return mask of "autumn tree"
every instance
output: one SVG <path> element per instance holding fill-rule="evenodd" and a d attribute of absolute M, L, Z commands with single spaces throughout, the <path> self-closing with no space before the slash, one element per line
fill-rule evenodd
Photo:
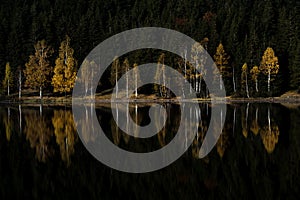
<path fill-rule="evenodd" d="M 255 83 L 255 89 L 257 93 L 259 91 L 258 86 L 258 78 L 260 71 L 258 67 L 259 66 L 254 66 L 250 71 L 252 79 Z"/>
<path fill-rule="evenodd" d="M 74 52 L 73 48 L 70 47 L 70 40 L 69 36 L 66 36 L 66 38 L 62 43 L 61 41 L 61 45 L 59 48 L 59 56 L 56 60 L 55 62 L 54 73 L 52 80 L 52 84 L 54 88 L 54 92 L 60 92 L 60 93 L 64 92 L 66 96 L 66 92 L 70 92 L 74 86 L 74 84 L 76 76 L 76 72 L 77 62 L 74 58 L 73 56 Z"/>
<path fill-rule="evenodd" d="M 8 62 L 6 63 L 5 72 L 5 76 L 3 82 L 3 84 L 2 82 L 4 88 L 7 88 L 7 94 L 9 97 L 10 93 L 10 89 L 13 85 L 13 78 L 11 70 L 10 63 Z"/>
<path fill-rule="evenodd" d="M 215 81 L 218 81 L 220 86 L 220 90 L 223 90 L 221 82 L 222 80 L 224 81 L 224 85 L 231 85 L 232 71 L 230 64 L 229 66 L 229 61 L 230 57 L 225 51 L 223 46 L 222 43 L 220 43 L 216 50 L 216 52 L 214 56 L 214 60 L 218 70 L 218 71 L 213 72 L 216 74 L 215 79 Z"/>
<path fill-rule="evenodd" d="M 42 99 L 42 92 L 43 88 L 47 87 L 50 79 L 49 77 L 52 70 L 52 68 L 50 64 L 49 57 L 52 55 L 53 51 L 51 47 L 47 45 L 45 40 L 41 40 L 43 41 L 38 41 L 36 45 L 34 45 L 35 53 L 34 55 L 30 55 L 29 60 L 25 65 L 25 67 L 24 74 L 26 78 L 25 82 L 25 86 L 34 89 L 39 89 L 40 93 L 40 99 Z"/>
<path fill-rule="evenodd" d="M 275 78 L 271 78 L 271 75 L 277 76 L 275 75 L 279 72 L 279 68 L 278 59 L 275 55 L 274 51 L 272 48 L 268 47 L 265 51 L 262 57 L 262 59 L 260 65 L 260 71 L 262 71 L 262 73 L 268 76 L 267 80 L 268 86 L 268 92 L 270 92 L 270 87 L 271 81 L 275 80 L 273 79 Z"/>

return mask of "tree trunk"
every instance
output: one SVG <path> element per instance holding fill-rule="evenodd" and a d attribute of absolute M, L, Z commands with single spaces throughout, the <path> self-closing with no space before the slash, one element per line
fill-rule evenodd
<path fill-rule="evenodd" d="M 9 78 L 8 80 L 7 91 L 9 93 L 7 93 L 9 97 L 10 93 L 10 89 L 9 84 L 10 86 Z"/>
<path fill-rule="evenodd" d="M 247 77 L 247 71 L 246 74 L 246 90 L 247 98 L 249 98 L 249 91 Z"/>
<path fill-rule="evenodd" d="M 115 81 L 116 87 L 115 85 L 116 89 L 116 94 L 115 95 L 117 99 L 118 93 L 118 82 L 117 78 L 118 80 L 117 73 L 117 66 L 116 68 L 116 72 Z"/>
<path fill-rule="evenodd" d="M 258 92 L 258 80 L 256 78 L 255 82 L 256 92 Z"/>
<path fill-rule="evenodd" d="M 270 80 L 271 70 L 269 68 L 268 73 L 268 92 L 270 92 Z"/>
<path fill-rule="evenodd" d="M 137 86 L 138 82 L 137 84 L 138 80 L 136 79 L 138 79 L 137 74 L 137 70 L 136 68 L 135 75 L 135 97 L 137 98 L 138 95 L 137 90 L 138 89 Z"/>
<path fill-rule="evenodd" d="M 19 75 L 19 100 L 21 99 L 21 95 L 22 87 L 21 89 L 22 83 L 22 75 L 20 70 Z"/>

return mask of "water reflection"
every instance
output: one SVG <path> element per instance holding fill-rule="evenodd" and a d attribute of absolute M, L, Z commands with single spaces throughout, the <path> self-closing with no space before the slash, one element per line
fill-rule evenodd
<path fill-rule="evenodd" d="M 47 123 L 48 119 L 44 116 L 33 110 L 28 110 L 24 116 L 25 120 L 25 124 L 24 133 L 26 136 L 26 140 L 29 141 L 30 145 L 31 148 L 35 149 L 36 156 L 38 160 L 42 162 L 46 162 L 48 158 L 52 156 L 54 152 L 53 145 L 50 144 L 51 140 L 53 136 L 53 132 L 50 128 L 49 124 Z"/>
<path fill-rule="evenodd" d="M 155 124 L 156 128 L 161 128 L 158 134 L 148 139 L 142 139 L 136 138 L 139 133 L 138 126 L 129 126 L 129 117 L 137 124 L 143 126 L 148 124 L 150 119 L 148 113 L 150 105 L 133 103 L 126 107 L 119 105 L 115 105 L 116 113 L 116 121 L 112 116 L 110 105 L 97 106 L 95 113 L 95 104 L 89 104 L 84 106 L 84 117 L 75 125 L 83 132 L 82 140 L 86 143 L 95 141 L 98 133 L 90 134 L 95 129 L 90 122 L 94 120 L 93 115 L 97 113 L 97 118 L 100 123 L 103 130 L 115 145 L 125 149 L 140 152 L 155 150 L 167 145 L 175 137 L 180 121 L 180 117 L 179 106 L 175 104 L 163 104 L 164 108 L 155 113 Z M 72 113 L 70 109 L 65 107 L 48 108 L 46 109 L 41 106 L 37 107 L 27 107 L 19 105 L 18 107 L 4 107 L 0 108 L 5 135 L 7 142 L 11 140 L 13 129 L 18 129 L 19 134 L 24 134 L 32 149 L 34 149 L 36 157 L 40 162 L 45 162 L 54 155 L 58 147 L 61 159 L 68 165 L 71 163 L 71 156 L 76 153 L 74 147 L 79 140 L 76 131 Z M 231 147 L 232 143 L 241 135 L 244 141 L 251 141 L 260 136 L 260 143 L 268 154 L 272 154 L 275 150 L 280 138 L 280 128 L 278 124 L 284 122 L 277 120 L 274 113 L 280 112 L 278 106 L 269 104 L 247 104 L 228 105 L 226 120 L 222 132 L 214 149 L 221 159 L 225 156 L 227 149 Z M 200 150 L 211 120 L 217 119 L 210 119 L 211 104 L 199 104 L 200 110 L 189 107 L 188 113 L 197 119 L 198 123 L 191 123 L 186 119 L 183 120 L 185 136 L 188 137 L 190 131 L 197 128 L 197 133 L 190 148 L 191 154 L 193 158 L 199 158 Z M 125 130 L 124 132 L 116 125 L 121 123 Z M 220 130 L 222 122 L 221 120 L 220 127 L 215 126 L 216 131 Z M 182 138 L 182 144 L 185 145 L 186 138 Z M 120 118 L 121 115 L 126 115 L 126 120 Z M 135 137 L 125 134 L 130 132 L 134 134 Z M 225 114 L 221 110 L 220 119 Z M 161 125 L 165 120 L 166 126 Z M 186 109 L 184 104 L 182 109 Z"/>
<path fill-rule="evenodd" d="M 300 140 L 299 129 L 300 107 L 289 108 L 275 104 L 251 104 L 228 104 L 225 124 L 220 137 L 213 151 L 205 158 L 199 159 L 199 149 L 203 141 L 210 122 L 211 104 L 199 104 L 200 111 L 188 110 L 191 115 L 198 116 L 199 122 L 197 134 L 188 152 L 170 166 L 152 173 L 138 174 L 131 174 L 115 171 L 101 164 L 89 154 L 81 143 L 74 129 L 71 109 L 67 107 L 52 107 L 42 106 L 42 113 L 39 106 L 0 106 L 0 173 L 1 199 L 10 199 L 6 194 L 21 198 L 25 196 L 38 198 L 47 196 L 58 199 L 65 198 L 84 198 L 88 195 L 88 199 L 122 199 L 125 194 L 134 199 L 160 199 L 164 197 L 172 199 L 213 199 L 217 198 L 234 199 L 238 196 L 246 196 L 252 199 L 296 199 L 299 195 L 300 181 L 299 177 L 300 155 Z M 176 132 L 179 118 L 178 106 L 171 104 L 165 104 L 167 114 L 166 125 L 159 133 L 144 142 L 126 134 L 121 130 L 116 128 L 109 105 L 89 105 L 84 106 L 84 117 L 76 126 L 82 130 L 94 129 L 90 126 L 85 126 L 95 113 L 98 120 L 105 131 L 108 138 L 114 143 L 113 134 L 118 133 L 118 147 L 135 151 L 151 148 L 158 149 L 168 144 Z M 143 105 L 132 103 L 127 109 L 118 108 L 119 114 L 126 112 L 131 119 L 143 125 L 149 124 L 148 105 Z M 97 134 L 84 136 L 86 142 L 96 139 Z M 184 127 L 187 134 L 193 125 L 185 121 L 189 126 Z M 128 124 L 127 120 L 122 121 L 119 117 L 119 123 Z M 164 120 L 162 115 L 156 123 Z M 243 134 L 243 128 L 248 132 Z M 91 111 L 96 108 L 96 113 Z"/>

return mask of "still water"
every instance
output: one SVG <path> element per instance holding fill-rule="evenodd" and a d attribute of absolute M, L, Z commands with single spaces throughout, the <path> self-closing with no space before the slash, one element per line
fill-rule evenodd
<path fill-rule="evenodd" d="M 199 159 L 199 151 L 209 125 L 211 108 L 209 104 L 199 104 L 201 111 L 197 115 L 199 121 L 197 134 L 187 152 L 175 162 L 167 167 L 154 172 L 141 174 L 133 174 L 116 171 L 98 162 L 85 148 L 76 131 L 71 108 L 67 106 L 11 105 L 0 105 L 0 199 L 17 198 L 53 199 L 74 198 L 101 199 L 120 199 L 125 197 L 129 199 L 213 199 L 217 198 L 234 199 L 243 197 L 245 199 L 279 199 L 284 198 L 295 199 L 299 196 L 300 182 L 300 107 L 289 105 L 253 103 L 227 105 L 225 124 L 217 143 L 211 152 L 205 158 Z M 87 142 L 93 140 L 93 136 L 83 133 L 94 127 L 87 126 L 91 116 L 90 109 L 96 109 L 97 118 L 104 132 L 111 142 L 123 149 L 135 152 L 150 152 L 161 148 L 169 143 L 175 137 L 180 121 L 180 106 L 166 102 L 164 106 L 167 114 L 166 124 L 157 135 L 146 139 L 136 138 L 125 133 L 117 126 L 112 114 L 112 110 L 109 105 L 87 106 L 85 116 L 77 125 L 83 132 L 82 141 Z M 147 125 L 150 120 L 148 113 L 150 105 L 140 104 L 131 104 L 127 113 L 139 125 Z M 132 128 L 131 132 L 138 135 L 138 130 Z M 117 112 L 127 112 L 121 110 Z"/>

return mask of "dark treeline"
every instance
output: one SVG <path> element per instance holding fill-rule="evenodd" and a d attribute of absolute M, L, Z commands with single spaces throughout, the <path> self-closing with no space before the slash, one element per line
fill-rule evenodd
<path fill-rule="evenodd" d="M 229 63 L 236 73 L 237 85 L 237 91 L 241 90 L 242 65 L 247 62 L 249 71 L 255 65 L 259 66 L 264 52 L 270 46 L 278 58 L 280 69 L 275 81 L 276 89 L 271 95 L 278 95 L 288 90 L 299 89 L 300 79 L 300 2 L 295 0 L 266 0 L 262 1 L 254 0 L 237 1 L 233 0 L 202 0 L 198 1 L 178 0 L 161 1 L 145 0 L 125 0 L 121 1 L 115 0 L 110 1 L 98 0 L 41 0 L 37 1 L 31 0 L 12 0 L 1 3 L 0 12 L 0 76 L 1 82 L 5 75 L 5 66 L 8 61 L 16 80 L 18 69 L 24 69 L 30 55 L 34 54 L 34 44 L 43 39 L 56 50 L 60 47 L 60 42 L 64 40 L 66 35 L 71 36 L 71 44 L 74 49 L 74 56 L 80 64 L 92 49 L 105 39 L 117 33 L 133 28 L 151 26 L 170 28 L 184 33 L 198 41 L 208 38 L 209 42 L 207 48 L 211 55 L 215 54 L 217 46 L 222 43 L 226 52 L 230 57 Z M 58 54 L 57 50 L 51 58 L 53 64 Z"/>

